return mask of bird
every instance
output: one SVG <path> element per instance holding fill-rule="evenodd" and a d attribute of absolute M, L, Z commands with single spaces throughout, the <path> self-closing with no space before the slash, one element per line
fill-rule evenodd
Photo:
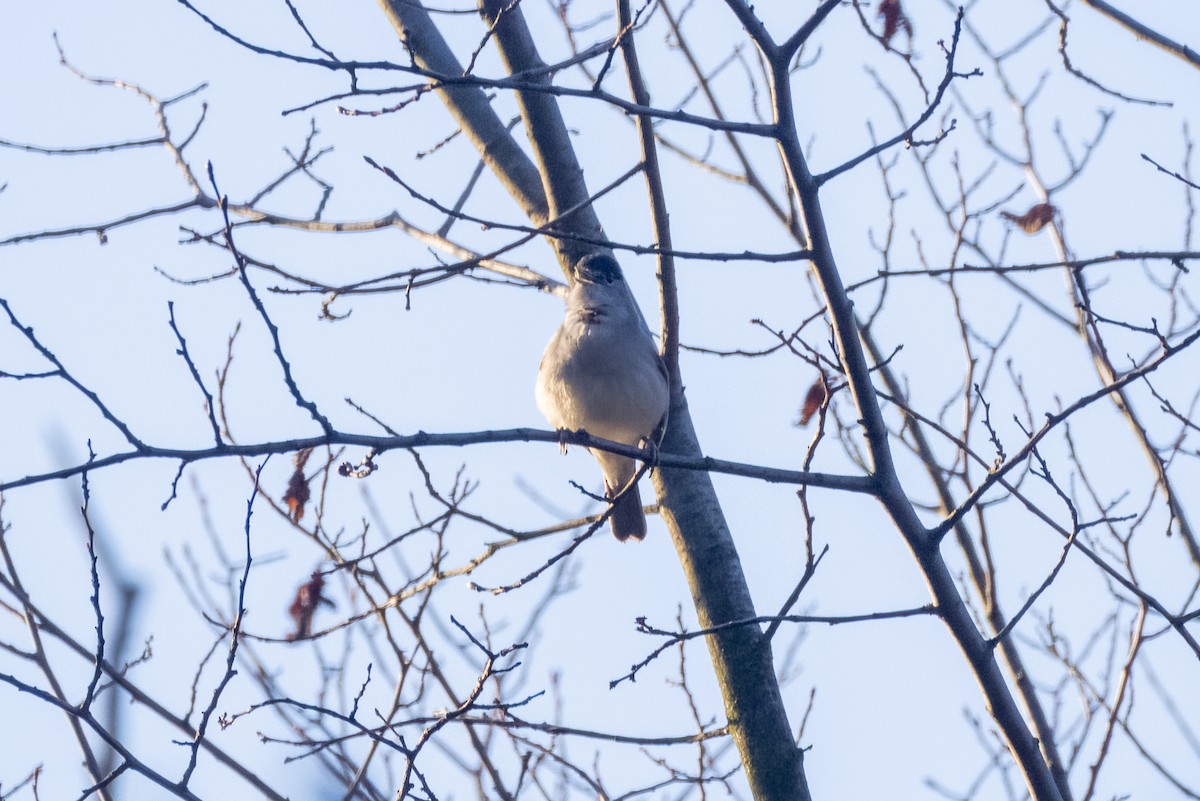
<path fill-rule="evenodd" d="M 565 318 L 548 343 L 540 363 L 535 392 L 537 407 L 556 430 L 579 431 L 637 448 L 665 427 L 670 398 L 667 372 L 649 330 L 614 256 L 606 253 L 592 253 L 577 261 L 567 298 Z M 638 488 L 633 482 L 638 470 L 634 459 L 590 447 L 603 473 L 606 498 L 613 504 L 609 522 L 618 541 L 641 540 L 646 536 L 646 521 Z"/>

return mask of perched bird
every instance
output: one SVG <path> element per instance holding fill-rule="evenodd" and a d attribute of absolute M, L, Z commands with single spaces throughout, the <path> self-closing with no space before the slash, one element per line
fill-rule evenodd
<path fill-rule="evenodd" d="M 615 259 L 609 254 L 589 254 L 576 265 L 574 279 L 568 293 L 565 319 L 552 337 L 542 357 L 536 387 L 537 406 L 555 429 L 582 430 L 598 437 L 637 447 L 664 424 L 670 401 L 666 371 L 648 329 Z M 637 485 L 629 486 L 637 471 L 635 459 L 590 448 L 602 470 L 607 498 L 616 498 L 609 521 L 618 540 L 645 538 L 646 522 Z"/>

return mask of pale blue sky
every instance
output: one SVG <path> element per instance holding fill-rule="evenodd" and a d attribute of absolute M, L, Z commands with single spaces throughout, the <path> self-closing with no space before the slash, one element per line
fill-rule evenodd
<path fill-rule="evenodd" d="M 189 131 L 207 101 L 207 120 L 188 152 L 197 173 L 211 159 L 223 191 L 242 201 L 281 174 L 316 118 L 320 144 L 336 147 L 315 171 L 336 186 L 325 219 L 371 219 L 395 209 L 430 227 L 442 221 L 362 162 L 369 155 L 443 203 L 452 203 L 476 161 L 458 139 L 430 158 L 415 159 L 455 129 L 431 97 L 394 116 L 346 117 L 327 104 L 310 113 L 279 113 L 343 88 L 341 78 L 250 54 L 223 40 L 177 3 L 9 3 L 0 33 L 0 138 L 57 148 L 155 136 L 150 107 L 127 91 L 87 86 L 58 65 L 52 32 L 80 70 L 136 83 L 162 98 L 209 85 L 170 111 L 174 131 Z M 227 270 L 228 259 L 212 246 L 178 245 L 181 225 L 214 231 L 216 215 L 192 212 L 95 235 L 0 248 L 0 297 L 147 442 L 202 448 L 212 435 L 166 319 L 168 300 L 206 381 L 224 361 L 229 334 L 242 322 L 228 395 L 233 433 L 242 443 L 317 433 L 283 390 L 261 322 L 234 280 L 183 288 L 153 270 L 191 279 Z M 343 431 L 377 431 L 342 401 L 350 397 L 403 433 L 545 426 L 531 399 L 538 358 L 562 311 L 551 295 L 462 280 L 414 294 L 409 312 L 399 294 L 343 300 L 334 308 L 352 315 L 336 325 L 318 320 L 320 297 L 267 294 L 276 278 L 254 273 L 303 388 Z M 986 762 L 963 713 L 984 714 L 977 690 L 944 628 L 930 619 L 807 630 L 785 695 L 797 725 L 812 687 L 818 691 L 805 739 L 814 798 L 934 798 L 925 777 L 964 789 Z M 1050 122 L 1061 118 L 1064 139 L 1074 147 L 1095 134 L 1099 109 L 1117 109 L 1091 171 L 1055 198 L 1077 255 L 1184 247 L 1182 187 L 1141 160 L 1144 152 L 1177 170 L 1184 162 L 1183 124 L 1200 132 L 1200 73 L 1079 8 L 1071 57 L 1099 80 L 1132 96 L 1175 100 L 1170 110 L 1122 105 L 1062 73 L 1053 26 L 1044 31 L 1011 76 L 1025 92 L 1049 74 L 1032 118 L 1042 165 L 1052 178 L 1065 168 Z M 693 626 L 689 595 L 664 526 L 654 519 L 646 543 L 622 546 L 596 536 L 573 557 L 576 590 L 546 615 L 522 673 L 526 693 L 548 688 L 560 670 L 565 724 L 658 737 L 694 729 L 671 654 L 613 692 L 606 687 L 656 644 L 633 630 L 637 616 L 671 628 L 678 607 Z M 191 673 L 214 635 L 188 605 L 163 560 L 190 547 L 210 570 L 213 553 L 196 513 L 202 494 L 224 548 L 238 555 L 248 482 L 240 464 L 215 462 L 191 467 L 166 513 L 174 463 L 127 464 L 92 476 L 93 508 L 111 563 L 147 588 L 132 640 L 153 636 L 155 658 L 134 674 L 175 711 L 186 709 Z M 186 199 L 189 191 L 162 149 L 55 158 L 0 147 L 0 237 L 105 220 Z M 706 452 L 719 457 L 797 469 L 812 432 L 791 425 L 813 370 L 795 359 L 740 360 L 685 354 L 683 368 L 693 415 Z M 861 62 L 871 59 L 914 117 L 921 106 L 902 65 L 873 51 L 850 8 L 838 9 L 819 38 L 821 62 L 795 80 L 802 132 L 818 171 L 852 156 L 899 126 Z M 813 492 L 817 543 L 831 549 L 800 607 L 828 615 L 919 606 L 927 592 L 902 542 L 871 500 Z M 688 262 L 680 266 L 684 342 L 713 349 L 766 349 L 774 342 L 751 318 L 788 332 L 816 309 L 802 265 Z M 567 480 L 597 488 L 598 474 L 588 455 L 531 443 L 422 452 L 439 482 L 449 483 L 460 464 L 481 485 L 469 508 L 514 527 L 536 527 L 592 509 Z M 5 493 L 4 518 L 37 602 L 87 644 L 93 636 L 76 480 Z M 0 382 L 0 480 L 53 467 L 123 448 L 121 439 L 78 394 L 53 381 Z M 893 281 L 879 331 L 920 408 L 935 416 L 962 386 L 963 352 L 946 289 L 921 278 Z M 775 612 L 802 569 L 801 516 L 793 490 L 720 475 L 714 478 L 761 614 Z M 795 247 L 749 193 L 663 154 L 677 248 L 788 251 Z M 245 228 L 238 241 L 247 254 L 335 283 L 435 263 L 428 249 L 395 231 L 336 237 Z M 1096 388 L 1083 345 L 1027 303 L 1007 352 L 1024 380 L 1035 417 Z M 73 797 L 85 783 L 61 716 L 3 687 L 0 705 L 29 726 L 0 726 L 0 780 L 6 788 L 44 761 L 43 797 Z M 274 637 L 286 632 L 289 595 L 322 555 L 262 505 L 256 520 L 248 629 Z M 840 266 L 848 283 L 874 275 L 888 206 L 871 162 L 828 185 L 823 199 Z M 1141 475 L 1113 514 L 1137 513 L 1145 502 L 1144 464 L 1109 406 L 1099 404 L 1076 422 L 1079 448 L 1095 456 L 1093 480 L 1113 499 Z M 563 104 L 593 191 L 625 172 L 638 158 L 632 127 L 618 111 L 577 100 Z M 1052 566 L 1062 542 L 1013 507 L 994 511 L 1005 604 L 1014 609 Z M 901 154 L 892 179 L 910 195 L 898 208 L 893 268 L 945 264 L 950 250 L 944 220 L 933 215 L 910 156 Z M 300 10 L 321 41 L 342 57 L 404 59 L 374 4 L 313 4 Z M 1081 642 L 1111 605 L 1102 578 L 1075 559 L 1037 607 Z M 482 603 L 498 644 L 518 635 L 539 588 L 495 598 L 474 593 L 457 580 L 433 604 L 443 625 L 452 614 L 477 630 Z M 256 730 L 287 734 L 266 712 L 211 736 L 241 753 L 294 798 L 309 797 L 310 770 L 282 765 L 290 749 L 258 744 Z M 205 2 L 205 11 L 253 41 L 301 52 L 305 44 L 282 4 Z M 408 456 L 388 453 L 367 486 L 395 531 L 410 523 L 409 493 L 430 511 Z M 1021 299 L 990 277 L 959 278 L 966 312 L 982 338 L 999 338 Z M 1155 532 L 1139 554 L 1147 583 L 1175 604 L 1195 579 L 1179 544 Z M 597 205 L 611 237 L 645 245 L 651 238 L 642 185 L 634 180 Z M 1110 270 L 1104 306 L 1142 324 L 1163 313 L 1137 265 Z M 1014 145 L 1015 124 L 985 60 L 964 42 L 959 67 L 989 73 L 957 85 L 973 109 L 992 108 L 1000 138 Z M 919 68 L 935 84 L 952 18 L 941 3 L 911 3 Z M 981 3 L 978 23 L 999 49 L 1048 16 L 1043 2 Z M 687 76 L 659 33 L 647 33 L 643 50 L 657 101 L 670 106 L 685 94 Z M 688 23 L 713 67 L 742 32 L 719 2 L 699 3 Z M 482 584 L 503 584 L 524 575 L 567 541 L 562 537 L 507 551 L 473 576 Z M 260 647 L 297 696 L 313 692 L 316 663 L 306 648 Z M 1110 794 L 1135 788 L 1147 798 L 1175 797 L 1120 742 Z M 606 749 L 600 763 L 617 791 L 660 775 L 635 748 Z M 1154 641 L 1153 668 L 1168 686 L 1194 688 L 1196 664 L 1169 636 Z M 133 744 L 162 770 L 177 777 L 184 757 L 165 731 L 139 718 Z M 368 516 L 354 481 L 332 486 L 327 527 L 355 532 Z M 1165 1 L 1138 12 L 1171 36 L 1200 31 L 1200 7 Z M 706 724 L 723 717 L 702 643 L 691 643 L 688 663 Z M 964 109 L 954 109 L 959 128 L 942 148 L 959 150 L 968 182 L 988 165 Z M 1025 411 L 998 365 L 992 418 L 1011 447 L 1022 439 L 1011 417 Z M 654 331 L 658 325 L 652 260 L 620 257 Z M 0 371 L 47 369 L 8 326 L 0 327 Z M 281 214 L 310 215 L 319 191 L 295 180 L 263 204 Z M 1157 379 L 1184 406 L 1195 391 L 1195 355 L 1187 354 Z M 468 210 L 516 223 L 521 215 L 487 177 Z M 1054 260 L 1049 238 L 1013 236 L 1004 257 L 1010 262 Z M 734 70 L 721 86 L 730 116 L 750 120 L 752 101 Z M 543 3 L 525 6 L 546 38 L 549 61 L 566 49 Z M 435 752 L 428 770 L 446 797 L 473 797 Z M 1195 783 L 1194 754 L 1185 743 L 1155 743 L 1165 759 Z M 1059 272 L 1022 279 L 1069 314 Z M 549 248 L 535 241 L 511 258 L 558 277 Z M 775 188 L 782 185 L 769 144 L 749 140 L 748 151 Z M 989 198 L 1021 187 L 1021 171 L 1002 165 L 988 178 Z M 227 791 L 229 775 L 205 766 L 194 785 L 203 798 Z M 482 249 L 508 239 L 460 222 L 453 234 Z M 452 557 L 466 560 L 493 534 L 464 529 Z M 913 461 L 904 461 L 906 486 L 922 502 L 935 497 Z M 254 698 L 252 687 L 235 680 L 219 708 L 233 712 Z M 263 474 L 275 497 L 282 495 L 290 465 L 276 457 Z M 817 469 L 854 471 L 832 442 L 825 443 Z M 700 151 L 709 135 L 675 126 L 663 132 Z M 454 41 L 466 53 L 482 33 L 468 15 Z M 791 4 L 758 4 L 771 23 L 786 28 Z M 524 709 L 527 719 L 553 719 L 549 697 Z M 991 214 L 982 236 L 998 248 L 1005 226 Z M 1061 440 L 1047 447 L 1065 483 L 1069 475 Z M 465 688 L 479 666 L 449 657 Z M 1036 200 L 1026 187 L 1002 207 L 1021 211 Z M 1178 700 L 1195 727 L 1200 715 L 1195 694 Z M 367 700 L 385 705 L 392 689 L 377 681 Z M 4 617 L 0 637 L 23 643 L 19 627 Z M 797 630 L 784 627 L 775 651 L 782 660 Z M 427 560 L 427 542 L 403 554 L 410 565 Z M 78 662 L 71 684 L 81 692 L 91 668 Z M 1061 523 L 1067 518 L 1045 490 L 1034 490 Z M 346 682 L 357 687 L 370 657 L 364 653 Z M 828 352 L 828 335 L 814 325 L 807 340 Z M 576 11 L 576 20 L 609 12 L 602 2 Z M 732 166 L 726 147 L 714 142 L 715 161 Z M 941 167 L 941 189 L 953 193 L 953 174 Z M 1057 675 L 1029 649 L 1033 670 Z M 480 71 L 495 74 L 495 57 L 485 53 Z M 571 753 L 590 766 L 586 741 Z M 980 798 L 1004 798 L 994 781 Z M 855 296 L 869 310 L 876 289 Z M 1179 465 L 1193 488 L 1196 465 Z M 1019 633 L 1038 637 L 1032 616 Z"/>

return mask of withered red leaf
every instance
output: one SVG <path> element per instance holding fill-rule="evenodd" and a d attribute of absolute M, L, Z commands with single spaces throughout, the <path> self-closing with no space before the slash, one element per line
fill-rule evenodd
<path fill-rule="evenodd" d="M 288 610 L 296 625 L 296 630 L 288 635 L 287 639 L 293 640 L 310 637 L 312 628 L 312 620 L 317 607 L 324 601 L 322 594 L 324 579 L 320 571 L 314 571 L 308 580 L 298 588 Z"/>
<path fill-rule="evenodd" d="M 817 412 L 827 396 L 827 387 L 823 376 L 819 376 L 807 391 L 799 416 L 798 425 L 805 426 Z"/>
<path fill-rule="evenodd" d="M 1040 203 L 1035 205 L 1022 215 L 1018 215 L 1005 211 L 1000 212 L 1002 217 L 1018 226 L 1027 234 L 1035 234 L 1053 221 L 1057 214 L 1057 208 L 1049 203 Z"/>
<path fill-rule="evenodd" d="M 877 11 L 877 16 L 882 18 L 884 27 L 881 37 L 885 45 L 890 45 L 893 37 L 901 30 L 905 31 L 911 43 L 913 28 L 911 22 L 901 7 L 900 0 L 882 0 Z"/>
<path fill-rule="evenodd" d="M 287 489 L 282 499 L 288 508 L 290 518 L 297 523 L 303 518 L 306 505 L 311 496 L 307 480 L 303 471 L 305 465 L 312 451 L 311 447 L 297 453 L 294 461 L 295 469 L 289 480 Z"/>

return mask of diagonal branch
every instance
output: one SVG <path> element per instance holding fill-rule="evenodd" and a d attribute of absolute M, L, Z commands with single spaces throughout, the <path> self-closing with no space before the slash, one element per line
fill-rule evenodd
<path fill-rule="evenodd" d="M 954 79 L 981 76 L 983 72 L 978 68 L 966 73 L 956 72 L 954 68 L 964 11 L 960 8 L 955 21 L 955 26 L 949 49 L 945 52 L 946 70 L 933 98 L 915 122 L 903 131 L 863 152 L 851 159 L 815 177 L 818 186 L 899 144 L 903 143 L 911 147 L 917 144 L 912 138 L 917 129 L 932 117 L 933 113 L 941 103 L 945 93 Z M 949 129 L 941 132 L 930 142 L 923 142 L 919 144 L 932 144 L 942 140 L 953 128 L 953 124 Z"/>
<path fill-rule="evenodd" d="M 1119 10 L 1104 0 L 1082 0 L 1085 4 L 1113 20 L 1133 33 L 1139 38 L 1148 41 L 1197 67 L 1200 67 L 1200 54 L 1186 45 L 1175 41 L 1139 22 L 1138 20 Z"/>
<path fill-rule="evenodd" d="M 438 95 L 478 151 L 490 170 L 499 178 L 530 219 L 536 224 L 544 223 L 549 213 L 549 207 L 536 166 L 514 141 L 505 124 L 493 109 L 483 88 L 479 86 L 457 85 L 438 88 Z M 417 65 L 426 70 L 447 75 L 464 75 L 464 69 L 419 0 L 380 0 L 383 10 Z"/>
<path fill-rule="evenodd" d="M 0 298 L 0 306 L 7 315 L 12 326 L 26 338 L 40 354 L 57 368 L 54 374 L 66 381 L 87 398 L 113 426 L 119 430 L 130 444 L 140 451 L 146 449 L 144 443 L 132 433 L 128 426 L 107 407 L 97 394 L 82 384 L 67 370 L 54 353 L 47 348 L 36 336 L 32 327 L 24 326 L 16 316 L 5 299 Z"/>
<path fill-rule="evenodd" d="M 547 215 L 560 218 L 564 210 L 578 205 L 590 195 L 556 96 L 552 92 L 517 89 L 515 95 L 534 154 L 547 202 Z M 497 47 L 505 67 L 510 74 L 524 73 L 536 76 L 526 81 L 550 89 L 552 80 L 538 51 L 519 5 L 503 0 L 483 0 L 480 5 L 481 14 L 493 28 Z M 604 238 L 604 233 L 594 209 L 587 207 L 576 212 L 557 226 L 571 234 L 591 238 Z M 575 246 L 568 242 L 550 240 L 565 269 L 596 248 Z"/>

